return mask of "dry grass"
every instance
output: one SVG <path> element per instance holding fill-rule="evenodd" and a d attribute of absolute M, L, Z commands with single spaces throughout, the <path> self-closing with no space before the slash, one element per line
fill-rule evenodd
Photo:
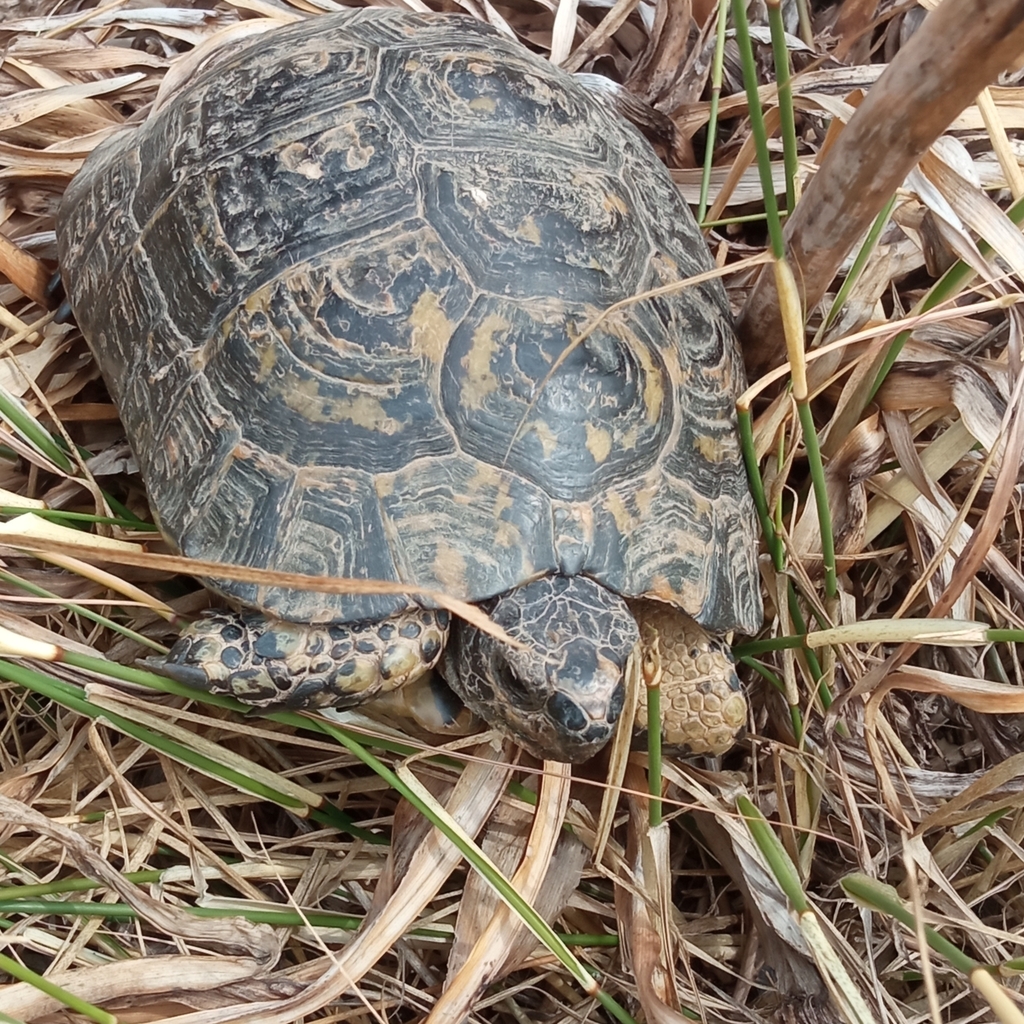
<path fill-rule="evenodd" d="M 294 718 L 258 719 L 142 689 L 131 670 L 103 679 L 93 658 L 126 664 L 175 635 L 174 616 L 194 614 L 207 600 L 161 561 L 25 538 L 23 521 L 8 528 L 0 569 L 0 698 L 0 952 L 126 1021 L 421 1020 L 556 1021 L 609 1020 L 609 1010 L 504 910 L 451 844 L 398 794 L 402 784 L 443 807 L 562 932 L 578 937 L 577 954 L 617 1003 L 649 1021 L 765 1019 L 1018 1020 L 1024 901 L 1023 677 L 1014 642 L 1024 626 L 1019 493 L 1022 236 L 1002 211 L 1024 192 L 1020 167 L 1024 93 L 1011 78 L 965 110 L 896 195 L 895 208 L 838 310 L 824 319 L 851 263 L 807 291 L 825 300 L 809 314 L 810 360 L 794 355 L 797 399 L 805 383 L 821 447 L 838 571 L 834 590 L 823 575 L 821 532 L 788 368 L 753 382 L 754 444 L 780 556 L 764 559 L 768 638 L 812 637 L 783 650 L 747 648 L 753 714 L 748 738 L 718 766 L 665 761 L 666 825 L 648 830 L 644 758 L 623 765 L 620 802 L 606 796 L 605 767 L 542 775 L 484 736 L 441 761 L 374 746 L 399 777 L 373 773 L 351 746 Z M 43 287 L 54 262 L 53 217 L 60 194 L 91 146 L 145 112 L 177 54 L 244 19 L 305 17 L 320 5 L 244 0 L 165 9 L 117 2 L 79 12 L 29 0 L 0 0 L 0 270 L 0 383 L 10 402 L 0 432 L 0 502 L 79 512 L 149 517 L 115 414 L 78 333 L 43 314 Z M 696 203 L 700 173 L 685 165 L 707 122 L 708 48 L 691 36 L 685 3 L 644 4 L 530 3 L 464 3 L 577 69 L 593 60 L 674 120 L 681 134 L 666 144 L 678 182 Z M 884 62 L 899 53 L 919 9 L 847 0 L 814 15 L 811 40 L 792 51 L 801 176 L 810 175 Z M 711 194 L 713 218 L 755 213 L 759 194 L 734 48 L 730 42 Z M 799 253 L 835 243 L 857 198 L 828 191 L 825 165 L 789 243 Z M 739 308 L 748 300 L 764 232 L 757 222 L 717 227 L 711 238 Z M 0 1016 L 34 1022 L 87 1019 L 82 1008 L 64 1011 L 36 986 L 1 976 Z M 918 926 L 897 924 L 881 891 L 866 911 L 840 882 L 856 873 L 891 886 Z M 792 861 L 789 872 L 740 814 L 758 807 Z M 842 151 L 878 168 L 885 161 L 853 124 Z M 928 315 L 916 316 L 932 284 L 959 259 L 948 292 Z M 877 395 L 872 387 L 896 335 L 910 333 Z M 139 532 L 101 523 L 94 532 L 137 541 Z M 954 948 L 927 948 L 926 923 Z M 772 362 L 751 343 L 750 365 Z"/>

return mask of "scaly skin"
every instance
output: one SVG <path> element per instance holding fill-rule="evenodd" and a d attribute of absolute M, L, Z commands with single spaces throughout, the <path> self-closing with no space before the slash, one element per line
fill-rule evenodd
<path fill-rule="evenodd" d="M 459 700 L 489 724 L 500 726 L 538 757 L 582 762 L 603 746 L 615 729 L 622 707 L 622 670 L 637 640 L 659 655 L 663 745 L 691 754 L 723 754 L 733 745 L 747 718 L 747 704 L 727 646 L 674 607 L 651 601 L 622 599 L 584 577 L 549 577 L 516 589 L 491 603 L 491 617 L 525 648 L 517 650 L 461 622 L 455 624 L 443 667 L 457 698 L 443 686 L 427 686 L 427 675 L 438 661 L 449 632 L 447 612 L 416 609 L 380 622 L 314 626 L 270 620 L 255 612 L 217 611 L 198 620 L 184 632 L 159 670 L 179 680 L 213 692 L 226 693 L 255 706 L 305 708 L 353 706 L 387 696 L 392 713 L 409 715 L 430 732 L 465 732 L 465 714 L 454 728 Z M 635 725 L 641 735 L 649 728 L 646 691 L 641 691 Z"/>
<path fill-rule="evenodd" d="M 313 625 L 272 620 L 259 613 L 218 610 L 195 621 L 183 632 L 164 661 L 154 665 L 159 671 L 182 682 L 210 692 L 228 694 L 248 704 L 261 708 L 280 707 L 304 708 L 353 706 L 414 681 L 431 669 L 440 656 L 449 632 L 450 615 L 444 610 L 415 609 L 378 622 Z"/>
<path fill-rule="evenodd" d="M 692 754 L 722 755 L 733 746 L 747 719 L 747 702 L 728 647 L 721 640 L 710 635 L 690 618 L 672 607 L 651 601 L 631 601 L 630 607 L 638 621 L 642 643 L 649 647 L 657 642 L 661 668 L 661 708 L 663 745 Z M 646 690 L 641 690 L 635 723 L 638 731 L 646 732 L 649 724 Z"/>

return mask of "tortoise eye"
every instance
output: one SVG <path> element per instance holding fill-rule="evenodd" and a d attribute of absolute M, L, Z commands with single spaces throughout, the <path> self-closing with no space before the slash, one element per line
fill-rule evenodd
<path fill-rule="evenodd" d="M 504 658 L 499 656 L 496 660 L 497 664 L 496 680 L 497 691 L 506 696 L 511 704 L 522 709 L 535 709 L 539 706 L 536 697 L 531 691 L 530 687 L 515 673 L 510 665 Z"/>

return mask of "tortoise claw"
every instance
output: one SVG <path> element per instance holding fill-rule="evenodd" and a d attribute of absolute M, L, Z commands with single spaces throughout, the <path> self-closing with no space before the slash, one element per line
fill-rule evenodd
<path fill-rule="evenodd" d="M 55 310 L 54 315 L 54 322 L 61 324 L 74 323 L 74 316 L 70 303 L 67 298 L 60 272 L 58 271 L 52 276 L 45 289 L 45 297 L 50 308 Z"/>
<path fill-rule="evenodd" d="M 45 296 L 51 306 L 55 305 L 65 300 L 66 296 L 60 272 L 56 271 L 50 279 L 45 289 Z"/>
<path fill-rule="evenodd" d="M 156 673 L 174 680 L 194 689 L 209 691 L 211 682 L 205 672 L 195 666 L 166 661 L 160 658 L 150 657 L 138 660 L 139 664 Z"/>

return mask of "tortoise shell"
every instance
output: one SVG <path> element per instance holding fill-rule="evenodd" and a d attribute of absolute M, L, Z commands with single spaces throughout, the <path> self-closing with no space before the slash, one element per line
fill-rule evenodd
<path fill-rule="evenodd" d="M 753 516 L 736 437 L 734 401 L 742 373 L 724 291 L 717 280 L 615 305 L 711 269 L 705 242 L 671 179 L 643 137 L 564 72 L 474 19 L 370 8 L 325 15 L 263 34 L 223 52 L 143 126 L 100 144 L 67 190 L 57 226 L 61 265 L 73 309 L 117 404 L 163 532 L 184 555 L 282 571 L 407 582 L 478 602 L 545 573 L 585 574 L 625 597 L 651 597 L 682 608 L 711 630 L 755 630 L 761 621 Z M 412 603 L 398 595 L 332 595 L 213 580 L 210 585 L 238 604 L 298 623 L 379 619 Z"/>

